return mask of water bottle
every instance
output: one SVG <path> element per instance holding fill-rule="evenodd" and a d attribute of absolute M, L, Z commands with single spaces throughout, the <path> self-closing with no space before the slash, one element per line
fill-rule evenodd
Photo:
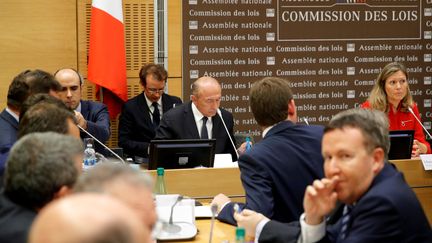
<path fill-rule="evenodd" d="M 89 141 L 86 142 L 86 147 L 84 151 L 84 156 L 83 160 L 84 164 L 84 168 L 87 168 L 92 166 L 96 164 L 96 155 L 95 151 L 93 147 L 93 144 Z"/>
<path fill-rule="evenodd" d="M 159 167 L 158 169 L 157 167 L 157 177 L 155 186 L 154 191 L 155 194 L 167 194 L 164 178 L 164 168 Z"/>
<path fill-rule="evenodd" d="M 236 234 L 235 238 L 235 242 L 238 243 L 243 243 L 247 242 L 245 240 L 245 229 L 241 227 L 237 227 L 235 233 Z"/>

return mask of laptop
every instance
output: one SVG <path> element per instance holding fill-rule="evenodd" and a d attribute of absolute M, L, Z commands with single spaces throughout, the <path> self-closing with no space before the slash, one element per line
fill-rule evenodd
<path fill-rule="evenodd" d="M 405 159 L 410 159 L 411 155 L 414 137 L 414 130 L 395 130 L 389 132 L 390 144 L 390 150 L 388 154 L 388 159 L 390 160 Z"/>
<path fill-rule="evenodd" d="M 149 168 L 147 169 L 153 170 L 159 167 L 162 167 L 166 169 L 176 169 L 202 167 L 213 167 L 215 154 L 216 140 L 214 139 L 183 139 L 181 140 L 151 140 L 149 152 Z"/>

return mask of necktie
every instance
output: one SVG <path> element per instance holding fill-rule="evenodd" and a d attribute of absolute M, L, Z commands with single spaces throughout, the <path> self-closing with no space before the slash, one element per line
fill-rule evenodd
<path fill-rule="evenodd" d="M 351 213 L 353 206 L 347 205 L 345 205 L 343 212 L 342 218 L 341 229 L 339 235 L 340 240 L 344 240 L 346 237 L 348 233 L 348 229 L 350 222 Z"/>
<path fill-rule="evenodd" d="M 160 114 L 158 106 L 158 103 L 157 102 L 153 102 L 152 105 L 154 108 L 154 110 L 152 114 L 153 116 L 153 124 L 155 128 L 159 126 L 160 120 Z"/>
<path fill-rule="evenodd" d="M 208 139 L 208 133 L 206 124 L 208 119 L 208 118 L 204 116 L 202 119 L 203 123 L 201 130 L 201 139 Z"/>

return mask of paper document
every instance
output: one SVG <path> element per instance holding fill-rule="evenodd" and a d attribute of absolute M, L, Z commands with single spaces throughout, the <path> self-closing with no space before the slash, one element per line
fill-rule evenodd
<path fill-rule="evenodd" d="M 420 157 L 423 164 L 424 170 L 432 170 L 432 154 L 421 154 Z"/>
<path fill-rule="evenodd" d="M 198 218 L 210 218 L 212 217 L 211 206 L 209 205 L 205 206 L 196 206 L 195 209 L 195 217 Z"/>
<path fill-rule="evenodd" d="M 231 154 L 215 154 L 214 165 L 213 167 L 216 168 L 236 167 L 238 167 L 238 163 L 236 162 L 232 162 L 232 158 Z"/>

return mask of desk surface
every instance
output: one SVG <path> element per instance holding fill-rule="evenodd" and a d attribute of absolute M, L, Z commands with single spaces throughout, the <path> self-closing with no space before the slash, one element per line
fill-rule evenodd
<path fill-rule="evenodd" d="M 231 197 L 235 201 L 244 201 L 244 190 L 241 183 L 240 176 L 240 172 L 238 168 L 208 168 L 204 169 L 166 170 L 166 174 L 165 179 L 169 193 L 180 194 L 192 197 L 200 201 L 208 202 L 214 196 L 219 193 L 223 193 Z M 417 159 L 412 160 L 397 160 L 391 161 L 404 175 L 407 182 L 416 194 L 431 224 L 432 224 L 432 171 L 424 171 L 421 160 Z M 215 223 L 215 239 L 218 237 L 214 242 L 220 243 L 223 240 L 233 240 L 232 236 L 235 236 L 235 228 L 229 225 L 219 222 Z M 197 220 L 197 225 L 200 231 L 196 239 L 197 242 L 208 242 L 208 237 L 210 225 L 210 220 Z M 155 171 L 150 171 L 150 174 L 156 178 Z"/>
<path fill-rule="evenodd" d="M 231 242 L 235 242 L 235 231 L 236 227 L 231 225 L 220 222 L 215 218 L 213 233 L 212 242 L 216 243 Z M 208 243 L 209 241 L 211 225 L 211 219 L 197 219 L 195 223 L 198 230 L 198 232 L 194 239 L 184 240 L 162 241 L 157 242 L 193 242 Z"/>

